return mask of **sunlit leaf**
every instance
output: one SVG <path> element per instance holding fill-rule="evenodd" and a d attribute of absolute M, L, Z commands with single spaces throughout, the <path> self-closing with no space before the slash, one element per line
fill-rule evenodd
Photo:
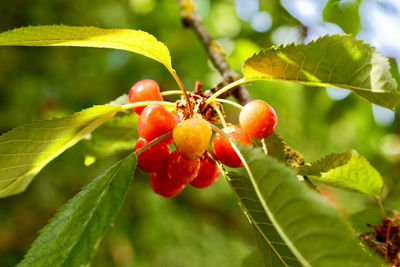
<path fill-rule="evenodd" d="M 329 0 L 325 6 L 323 12 L 323 16 L 324 20 L 330 22 L 335 23 L 341 27 L 346 33 L 357 34 L 361 28 L 360 18 L 359 13 L 359 8 L 362 0 Z"/>
<path fill-rule="evenodd" d="M 35 241 L 23 260 L 18 266 L 36 266 L 40 267 L 45 266 L 88 266 L 96 248 L 102 237 L 110 226 L 114 219 L 124 200 L 130 184 L 133 179 L 136 163 L 135 153 L 120 161 L 94 180 L 72 199 L 60 209 L 56 215 L 46 227 L 42 229 L 40 235 Z"/>
<path fill-rule="evenodd" d="M 261 150 L 245 146 L 239 146 L 250 168 L 250 175 L 241 168 L 240 173 L 229 173 L 228 177 L 244 208 L 251 221 L 259 230 L 265 241 L 265 246 L 270 245 L 283 262 L 290 266 L 299 262 L 302 266 L 369 266 L 373 267 L 385 265 L 384 261 L 361 246 L 357 236 L 346 221 L 335 211 L 323 197 L 298 180 L 295 172 L 284 164 L 270 157 L 266 157 Z"/>
<path fill-rule="evenodd" d="M 356 39 L 349 35 L 333 35 L 322 37 L 307 44 L 281 46 L 262 51 L 246 60 L 242 68 L 242 71 L 245 77 L 245 81 L 262 80 L 267 80 L 290 81 L 312 86 L 325 86 L 349 89 L 371 102 L 378 105 L 392 109 L 400 102 L 400 95 L 397 89 L 397 83 L 393 78 L 390 71 L 390 65 L 387 58 L 376 52 L 375 48 Z"/>
<path fill-rule="evenodd" d="M 0 33 L 0 46 L 66 46 L 85 47 L 108 48 L 124 50 L 140 54 L 153 59 L 165 65 L 169 70 L 172 69 L 170 53 L 168 49 L 164 44 L 160 42 L 152 35 L 143 31 L 126 29 L 103 29 L 95 27 L 81 27 L 57 25 L 49 26 L 37 26 L 25 27 L 12 30 L 6 32 Z"/>
<path fill-rule="evenodd" d="M 50 120 L 31 123 L 18 127 L 0 136 L 0 198 L 10 196 L 24 191 L 38 172 L 53 159 L 69 148 L 74 145 L 87 135 L 116 114 L 122 106 L 103 105 L 86 109 L 67 117 Z"/>
<path fill-rule="evenodd" d="M 346 189 L 360 192 L 368 195 L 375 196 L 381 193 L 383 186 L 383 181 L 381 176 L 375 168 L 371 166 L 369 162 L 355 151 L 352 150 L 347 152 L 338 154 L 331 154 L 309 165 L 305 165 L 298 168 L 298 173 L 301 175 L 307 175 L 314 181 L 316 181 Z"/>

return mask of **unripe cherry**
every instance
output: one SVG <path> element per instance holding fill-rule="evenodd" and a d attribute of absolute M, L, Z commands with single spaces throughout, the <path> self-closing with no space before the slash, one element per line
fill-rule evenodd
<path fill-rule="evenodd" d="M 220 173 L 220 171 L 215 161 L 210 158 L 206 157 L 205 157 L 200 160 L 200 167 L 199 172 L 196 178 L 191 182 L 190 183 L 191 185 L 197 188 L 205 188 L 211 185 L 216 182 L 219 177 Z"/>
<path fill-rule="evenodd" d="M 150 184 L 152 188 L 155 193 L 167 198 L 169 198 L 173 197 L 177 195 L 185 188 L 185 184 L 177 183 L 171 180 L 168 176 L 166 171 L 165 166 L 159 170 L 155 172 L 152 172 L 150 176 Z"/>
<path fill-rule="evenodd" d="M 137 82 L 132 86 L 129 92 L 128 98 L 130 103 L 134 103 L 142 101 L 163 101 L 163 100 L 158 83 L 153 80 L 149 79 L 145 79 Z M 144 106 L 140 107 L 133 108 L 133 109 L 136 113 L 140 115 L 144 109 L 146 107 Z"/>
<path fill-rule="evenodd" d="M 269 136 L 275 130 L 277 123 L 277 117 L 275 112 L 273 108 L 269 104 L 264 101 L 260 100 L 253 100 L 245 105 L 241 111 L 239 116 L 239 120 L 241 128 L 249 135 L 256 138 L 265 138 Z"/>
<path fill-rule="evenodd" d="M 184 121 L 175 126 L 173 130 L 173 140 L 176 147 L 180 154 L 185 158 L 191 160 L 197 159 L 201 157 L 207 148 L 211 139 L 212 131 L 210 124 L 202 118 L 192 118 Z"/>
<path fill-rule="evenodd" d="M 219 133 L 216 133 L 213 138 L 212 143 L 212 148 L 213 152 L 218 160 L 224 164 L 230 167 L 235 168 L 243 166 L 243 164 L 238 156 L 227 139 Z M 235 126 L 230 126 L 223 129 L 222 131 L 228 136 L 232 139 L 238 141 L 244 145 L 251 145 L 251 139 L 245 131 L 239 127 Z"/>
<path fill-rule="evenodd" d="M 169 157 L 169 152 L 170 152 L 169 148 L 166 144 L 162 142 L 158 142 L 145 150 L 138 155 L 137 166 L 141 169 L 146 172 L 153 172 L 159 170 L 167 161 Z M 135 151 L 140 148 L 148 144 L 150 142 L 140 136 L 135 147 Z"/>
<path fill-rule="evenodd" d="M 170 131 L 172 131 L 176 123 L 175 119 L 173 114 L 168 111 L 162 106 L 158 104 L 149 104 L 143 111 L 139 118 L 137 127 L 139 135 L 149 141 L 150 141 Z M 168 137 L 167 142 L 168 144 Z"/>
<path fill-rule="evenodd" d="M 200 159 L 192 160 L 187 160 L 176 150 L 170 154 L 167 164 L 167 174 L 171 181 L 178 183 L 186 184 L 192 181 L 198 175 L 200 167 Z"/>

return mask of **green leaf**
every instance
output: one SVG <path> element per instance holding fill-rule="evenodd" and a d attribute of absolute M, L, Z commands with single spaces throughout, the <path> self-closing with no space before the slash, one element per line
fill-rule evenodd
<path fill-rule="evenodd" d="M 264 139 L 268 153 L 268 155 L 272 156 L 276 158 L 281 161 L 286 162 L 285 149 L 285 143 L 281 137 L 275 132 L 274 132 L 266 138 Z"/>
<path fill-rule="evenodd" d="M 138 138 L 137 127 L 138 116 L 132 112 L 125 114 L 117 115 L 110 119 L 97 129 L 91 133 L 89 138 L 86 138 L 82 141 L 85 147 L 86 153 L 94 157 L 102 157 L 118 152 L 130 150 L 134 151 L 133 150 L 135 142 Z"/>
<path fill-rule="evenodd" d="M 66 46 L 85 47 L 108 48 L 124 50 L 140 54 L 153 59 L 163 64 L 167 69 L 172 70 L 170 53 L 168 49 L 164 44 L 160 42 L 152 35 L 143 31 L 126 29 L 103 29 L 95 27 L 81 27 L 56 25 L 50 26 L 38 26 L 24 27 L 1 33 L 0 34 L 0 46 Z"/>
<path fill-rule="evenodd" d="M 323 12 L 323 20 L 330 22 L 335 23 L 341 27 L 346 33 L 357 34 L 361 28 L 359 12 L 359 8 L 362 0 L 329 0 L 325 6 Z"/>
<path fill-rule="evenodd" d="M 298 262 L 303 266 L 366 266 L 376 267 L 385 265 L 384 261 L 377 256 L 369 253 L 360 245 L 360 241 L 350 226 L 329 204 L 323 197 L 298 180 L 295 172 L 284 164 L 270 157 L 266 157 L 260 150 L 244 146 L 239 146 L 248 164 L 250 172 L 245 174 L 233 173 L 228 174 L 229 180 L 252 223 L 259 229 L 260 234 L 264 237 L 266 245 L 270 245 L 286 265 L 298 265 Z M 293 255 L 297 261 L 292 259 Z"/>
<path fill-rule="evenodd" d="M 10 196 L 24 191 L 31 181 L 42 168 L 67 149 L 74 145 L 87 135 L 116 114 L 122 106 L 103 105 L 86 109 L 67 117 L 50 120 L 31 123 L 18 127 L 0 136 L 0 198 Z"/>
<path fill-rule="evenodd" d="M 362 97 L 373 103 L 393 110 L 400 100 L 400 95 L 397 89 L 397 83 L 393 78 L 390 71 L 390 65 L 387 58 L 376 52 L 375 48 L 356 39 L 349 35 L 328 35 L 306 44 L 281 46 L 262 51 L 246 60 L 242 68 L 242 71 L 246 82 L 256 80 L 267 80 L 290 81 L 312 86 L 326 86 L 350 89 Z"/>
<path fill-rule="evenodd" d="M 383 186 L 383 181 L 381 176 L 377 170 L 371 166 L 369 162 L 355 151 L 350 151 L 338 154 L 330 154 L 310 165 L 305 165 L 298 168 L 298 174 L 310 176 L 313 181 L 321 182 L 329 185 L 363 193 L 372 196 L 378 195 L 382 192 Z"/>
<path fill-rule="evenodd" d="M 269 246 L 264 250 L 260 250 L 260 245 L 258 244 L 259 249 L 265 263 L 268 264 L 271 262 L 280 262 L 280 264 L 291 266 L 301 266 L 296 257 L 287 246 L 271 222 L 262 206 L 260 199 L 258 197 L 250 180 L 246 174 L 241 174 L 234 172 L 225 173 L 221 173 L 226 176 L 229 183 L 239 199 L 242 209 L 248 218 L 250 222 L 258 231 L 259 236 L 257 238 L 259 243 L 261 237 L 263 241 L 263 246 Z M 270 255 L 269 257 L 265 258 L 265 255 Z"/>
<path fill-rule="evenodd" d="M 96 178 L 71 200 L 60 209 L 56 215 L 46 227 L 42 229 L 40 235 L 35 241 L 23 260 L 18 266 L 22 267 L 25 266 L 88 266 L 95 250 L 103 236 L 112 223 L 125 198 L 130 184 L 133 179 L 136 163 L 136 158 L 134 152 L 132 154 L 114 165 L 102 175 Z"/>
<path fill-rule="evenodd" d="M 263 266 L 284 267 L 289 266 L 286 264 L 289 264 L 289 260 L 286 256 L 286 260 L 282 260 L 279 256 L 274 250 L 273 247 L 266 243 L 266 239 L 261 235 L 259 230 L 255 227 L 253 227 L 256 233 L 256 241 L 258 250 L 263 262 Z M 296 260 L 294 260 L 290 262 L 290 266 L 301 266 L 299 262 Z M 250 265 L 253 266 L 261 266 L 261 264 L 257 264 L 259 265 Z"/>

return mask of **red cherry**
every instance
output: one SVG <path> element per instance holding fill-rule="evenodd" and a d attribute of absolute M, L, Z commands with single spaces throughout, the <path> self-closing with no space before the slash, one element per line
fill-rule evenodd
<path fill-rule="evenodd" d="M 187 159 L 192 160 L 200 158 L 208 147 L 211 138 L 212 132 L 211 126 L 205 119 L 201 118 L 191 118 L 193 119 L 188 119 L 176 125 L 173 131 L 173 140 L 176 147 L 180 154 Z"/>
<path fill-rule="evenodd" d="M 158 83 L 153 80 L 149 79 L 146 79 L 136 82 L 130 89 L 128 97 L 129 97 L 129 102 L 132 103 L 143 101 L 163 101 L 163 100 Z M 146 107 L 144 106 L 142 107 L 137 107 L 132 109 L 136 112 L 136 113 L 140 115 L 144 109 Z"/>
<path fill-rule="evenodd" d="M 168 146 L 164 142 L 160 142 L 153 145 L 145 150 L 141 153 L 140 153 L 138 157 L 137 166 L 141 169 L 146 172 L 153 172 L 158 170 L 165 164 L 168 159 L 170 150 Z M 135 147 L 135 151 L 140 148 L 149 143 L 150 142 L 140 136 Z"/>
<path fill-rule="evenodd" d="M 230 167 L 235 168 L 243 166 L 243 164 L 240 159 L 236 153 L 233 149 L 229 141 L 219 133 L 216 133 L 212 140 L 212 148 L 213 152 L 218 160 L 224 164 Z M 244 145 L 251 145 L 251 140 L 247 133 L 242 129 L 236 126 L 230 126 L 223 129 L 223 132 L 232 139 L 238 141 Z"/>
<path fill-rule="evenodd" d="M 195 187 L 198 188 L 205 188 L 211 185 L 216 182 L 219 177 L 220 173 L 220 171 L 216 163 L 211 158 L 205 157 L 200 160 L 200 168 L 199 172 L 197 176 L 190 184 Z"/>
<path fill-rule="evenodd" d="M 273 108 L 269 104 L 264 101 L 260 100 L 253 100 L 245 105 L 241 111 L 239 117 L 240 125 L 243 130 L 249 135 L 256 138 L 265 138 L 269 136 L 275 130 L 277 123 L 277 117 L 275 112 Z"/>
<path fill-rule="evenodd" d="M 169 198 L 173 197 L 177 195 L 185 188 L 185 184 L 177 183 L 171 180 L 168 176 L 166 171 L 165 166 L 156 172 L 152 172 L 150 176 L 150 184 L 152 188 L 155 193 L 167 198 Z"/>
<path fill-rule="evenodd" d="M 192 160 L 187 160 L 176 150 L 170 154 L 167 165 L 167 173 L 169 178 L 173 181 L 177 183 L 187 184 L 193 180 L 198 175 L 200 167 L 200 159 Z"/>
<path fill-rule="evenodd" d="M 143 111 L 139 118 L 138 123 L 138 127 L 137 125 L 139 135 L 149 141 L 150 141 L 170 131 L 172 131 L 176 123 L 174 116 L 162 106 L 158 104 L 149 104 Z M 172 138 L 167 138 L 166 143 L 170 142 Z"/>

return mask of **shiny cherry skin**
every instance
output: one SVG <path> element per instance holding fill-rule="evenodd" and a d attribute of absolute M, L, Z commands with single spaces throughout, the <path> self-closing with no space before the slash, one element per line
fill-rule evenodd
<path fill-rule="evenodd" d="M 168 177 L 165 166 L 159 170 L 155 172 L 152 172 L 150 176 L 150 184 L 154 192 L 166 198 L 170 198 L 175 196 L 182 192 L 186 185 L 185 184 L 177 183 L 173 181 Z"/>
<path fill-rule="evenodd" d="M 193 187 L 200 188 L 200 189 L 205 188 L 211 185 L 217 181 L 219 177 L 220 173 L 220 171 L 215 161 L 208 157 L 205 157 L 200 160 L 200 167 L 199 172 L 196 178 L 191 182 L 190 183 Z"/>
<path fill-rule="evenodd" d="M 178 183 L 186 184 L 190 182 L 195 179 L 199 172 L 200 166 L 200 159 L 192 160 L 187 160 L 176 150 L 170 154 L 167 164 L 167 174 L 171 181 Z"/>
<path fill-rule="evenodd" d="M 249 135 L 256 138 L 265 138 L 269 136 L 275 130 L 277 123 L 277 117 L 275 112 L 273 108 L 269 104 L 264 101 L 260 100 L 253 100 L 245 105 L 241 111 L 239 116 L 239 120 L 241 128 Z"/>
<path fill-rule="evenodd" d="M 186 159 L 190 160 L 194 160 L 200 158 L 208 147 L 211 138 L 212 132 L 211 126 L 205 119 L 201 118 L 191 118 L 193 119 L 188 119 L 176 125 L 173 131 L 173 141 L 177 149 L 182 156 Z"/>
<path fill-rule="evenodd" d="M 233 149 L 229 141 L 225 137 L 218 133 L 216 133 L 213 138 L 212 143 L 212 148 L 213 152 L 218 160 L 219 161 L 227 166 L 234 168 L 242 167 L 243 165 L 239 157 Z M 239 127 L 235 126 L 230 126 L 223 129 L 223 132 L 232 139 L 238 141 L 244 145 L 251 145 L 251 140 L 248 134 L 244 130 Z"/>
<path fill-rule="evenodd" d="M 167 161 L 169 157 L 170 151 L 168 145 L 163 142 L 158 142 L 145 150 L 138 155 L 137 166 L 142 170 L 146 172 L 154 172 L 160 169 Z M 140 136 L 135 147 L 135 151 L 140 148 L 148 144 L 150 142 Z"/>
<path fill-rule="evenodd" d="M 128 98 L 130 103 L 134 103 L 142 101 L 163 101 L 162 95 L 161 95 L 159 86 L 157 82 L 153 80 L 149 79 L 145 79 L 137 82 L 132 86 L 129 92 Z M 140 107 L 133 108 L 133 109 L 136 113 L 140 115 L 144 109 L 146 107 L 144 106 Z"/>
<path fill-rule="evenodd" d="M 149 141 L 150 141 L 170 131 L 172 131 L 176 124 L 176 121 L 174 115 L 168 111 L 162 106 L 158 104 L 149 104 L 143 111 L 139 118 L 137 127 L 139 135 Z M 165 142 L 167 143 L 171 141 L 171 138 L 167 138 Z"/>

